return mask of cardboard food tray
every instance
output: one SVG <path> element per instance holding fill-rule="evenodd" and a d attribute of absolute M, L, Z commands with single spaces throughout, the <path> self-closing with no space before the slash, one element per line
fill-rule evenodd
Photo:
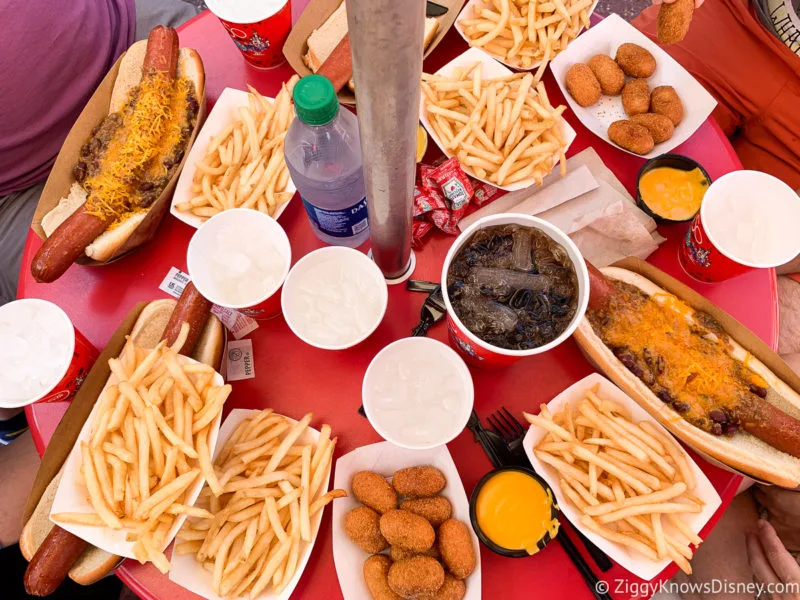
<path fill-rule="evenodd" d="M 548 433 L 541 427 L 531 424 L 522 443 L 535 472 L 542 476 L 552 488 L 562 513 L 579 530 L 610 558 L 635 575 L 647 581 L 651 580 L 674 561 L 668 558 L 653 560 L 620 544 L 607 539 L 589 530 L 581 523 L 582 513 L 565 495 L 560 483 L 561 475 L 555 468 L 540 461 L 534 453 L 534 449 Z M 563 391 L 546 404 L 552 414 L 563 412 L 567 407 L 577 408 L 586 397 L 587 391 L 596 387 L 598 397 L 615 401 L 629 411 L 634 422 L 649 422 L 667 437 L 672 435 L 653 416 L 607 378 L 597 373 L 593 373 Z M 707 477 L 693 459 L 681 448 L 682 453 L 696 481 L 692 494 L 703 502 L 702 512 L 682 514 L 683 521 L 696 533 L 700 534 L 721 505 L 721 498 Z M 674 532 L 676 528 L 666 521 L 663 525 L 668 534 Z"/>
<path fill-rule="evenodd" d="M 47 237 L 41 225 L 43 217 L 57 206 L 61 198 L 65 197 L 75 179 L 72 172 L 78 158 L 82 146 L 91 136 L 92 130 L 107 116 L 114 86 L 124 52 L 103 79 L 86 105 L 70 131 L 57 157 L 42 193 L 33 218 L 31 226 L 35 233 L 44 241 Z M 75 262 L 79 264 L 96 266 L 110 263 L 148 242 L 156 235 L 159 224 L 168 211 L 171 196 L 195 138 L 206 116 L 205 85 L 198 98 L 199 109 L 194 129 L 184 152 L 183 159 L 159 197 L 153 204 L 144 219 L 129 238 L 120 247 L 108 261 L 100 262 L 91 259 L 83 253 Z"/>
<path fill-rule="evenodd" d="M 468 0 L 459 14 L 454 24 L 456 29 L 463 39 L 469 44 L 471 40 L 465 33 L 460 21 L 476 18 L 474 15 L 475 11 L 483 9 L 495 10 L 494 6 L 491 0 Z M 514 65 L 506 61 L 500 56 L 482 49 L 481 50 L 494 59 L 512 69 L 519 71 L 534 71 L 538 69 L 542 61 L 538 60 L 529 67 L 523 67 Z M 595 0 L 588 9 L 587 14 L 590 18 L 599 2 Z M 579 30 L 579 35 L 584 29 L 582 24 Z"/>
<path fill-rule="evenodd" d="M 313 73 L 302 60 L 308 49 L 307 40 L 314 30 L 320 27 L 344 0 L 311 0 L 304 10 L 301 16 L 294 25 L 284 45 L 283 53 L 291 66 L 301 77 Z M 454 23 L 465 0 L 436 0 L 438 4 L 448 8 L 448 12 L 437 18 L 439 26 L 432 41 L 423 54 L 426 59 L 440 42 Z M 345 104 L 352 105 L 356 104 L 355 94 L 346 86 L 338 94 L 339 101 Z"/>
<path fill-rule="evenodd" d="M 45 450 L 22 515 L 22 522 L 26 523 L 32 514 L 49 484 L 58 473 L 71 451 L 80 433 L 111 373 L 108 363 L 109 359 L 119 356 L 124 346 L 127 336 L 132 330 L 140 314 L 149 302 L 139 302 L 128 314 L 106 344 L 55 430 Z M 224 330 L 223 345 L 227 346 L 227 330 Z M 221 364 L 225 364 L 225 349 L 221 355 Z M 220 365 L 215 365 L 216 370 L 220 373 Z"/>
<path fill-rule="evenodd" d="M 623 268 L 642 275 L 679 298 L 694 309 L 708 313 L 721 325 L 723 329 L 747 351 L 759 360 L 793 390 L 800 393 L 800 378 L 764 341 L 738 321 L 702 295 L 650 264 L 637 258 L 630 257 L 615 263 L 611 266 Z M 739 474 L 770 486 L 770 484 L 757 479 L 746 472 L 738 470 L 708 456 L 701 451 L 695 450 L 710 462 L 727 471 Z M 678 434 L 673 434 L 686 444 L 694 449 L 692 442 L 685 440 Z"/>
<path fill-rule="evenodd" d="M 611 142 L 607 133 L 609 125 L 618 120 L 629 119 L 622 107 L 621 96 L 602 96 L 598 102 L 588 107 L 580 107 L 567 91 L 565 81 L 567 72 L 575 63 L 586 63 L 594 54 L 607 54 L 613 59 L 619 46 L 626 42 L 635 43 L 649 51 L 656 60 L 656 69 L 653 75 L 647 79 L 650 90 L 663 85 L 672 86 L 680 98 L 684 109 L 683 120 L 676 126 L 671 139 L 655 145 L 652 151 L 640 156 L 649 159 L 671 151 L 691 137 L 711 114 L 717 103 L 711 94 L 682 66 L 654 42 L 618 15 L 613 13 L 579 36 L 550 62 L 550 69 L 572 111 L 586 128 L 616 148 L 635 156 L 639 156 Z"/>
<path fill-rule="evenodd" d="M 195 554 L 180 554 L 173 552 L 171 559 L 172 568 L 169 573 L 169 579 L 193 593 L 210 600 L 224 600 L 213 591 L 213 577 L 196 558 Z M 275 593 L 270 585 L 255 598 L 259 600 L 289 600 L 303 574 L 316 542 L 324 512 L 324 508 L 311 517 L 311 542 L 301 542 L 301 548 L 295 572 L 286 588 L 279 594 Z M 217 445 L 213 454 L 214 462 L 227 441 L 238 425 L 246 419 L 262 411 L 254 409 L 233 409 L 229 414 L 220 428 Z M 309 426 L 303 433 L 297 443 L 308 444 L 316 444 L 320 435 L 320 431 Z M 312 501 L 318 499 L 328 492 L 330 487 L 330 477 L 333 461 L 328 466 L 323 484 Z M 298 422 L 290 417 L 284 417 L 293 424 Z"/>
<path fill-rule="evenodd" d="M 469 500 L 456 467 L 446 445 L 424 450 L 412 450 L 398 447 L 388 442 L 380 442 L 357 448 L 336 461 L 333 489 L 346 489 L 349 496 L 334 500 L 332 514 L 332 535 L 333 557 L 342 594 L 346 600 L 369 600 L 373 598 L 368 589 L 363 576 L 363 563 L 370 556 L 350 540 L 345 531 L 344 522 L 346 514 L 360 504 L 351 492 L 351 480 L 357 472 L 366 470 L 378 473 L 390 480 L 396 470 L 417 465 L 432 465 L 439 469 L 446 477 L 446 484 L 440 495 L 449 499 L 452 506 L 452 517 L 469 524 Z M 474 571 L 464 580 L 466 590 L 463 600 L 481 600 L 481 553 L 477 538 L 469 526 L 470 536 L 475 550 L 476 564 Z"/>

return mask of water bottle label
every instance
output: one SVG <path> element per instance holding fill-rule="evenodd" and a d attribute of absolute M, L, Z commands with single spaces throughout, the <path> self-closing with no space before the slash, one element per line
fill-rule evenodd
<path fill-rule="evenodd" d="M 344 238 L 355 236 L 368 228 L 367 208 L 366 197 L 364 197 L 358 202 L 347 208 L 334 210 L 322 209 L 301 198 L 309 218 L 318 229 L 329 236 Z"/>

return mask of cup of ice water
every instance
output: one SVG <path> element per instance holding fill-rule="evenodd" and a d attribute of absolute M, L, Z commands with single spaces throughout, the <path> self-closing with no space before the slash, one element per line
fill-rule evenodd
<path fill-rule="evenodd" d="M 99 353 L 74 326 L 64 311 L 56 305 L 48 301 L 39 299 L 21 299 L 0 306 L 0 409 L 18 408 L 37 402 L 50 402 L 67 401 L 76 394 Z"/>
<path fill-rule="evenodd" d="M 729 173 L 714 181 L 706 192 L 699 212 L 695 217 L 678 251 L 679 262 L 686 273 L 693 278 L 704 283 L 718 283 L 757 268 L 773 268 L 788 262 L 800 254 L 800 236 L 797 229 L 800 224 L 800 197 L 784 182 L 763 172 L 742 170 Z"/>
<path fill-rule="evenodd" d="M 187 263 L 189 274 L 199 292 L 210 301 L 220 306 L 237 310 L 257 320 L 265 320 L 280 314 L 280 289 L 287 275 L 291 261 L 291 247 L 287 236 L 283 229 L 274 219 L 256 210 L 240 208 L 218 213 L 202 225 L 193 236 L 188 246 Z"/>
<path fill-rule="evenodd" d="M 281 64 L 285 61 L 282 50 L 291 28 L 292 20 L 290 0 L 207 0 L 206 4 L 212 13 L 217 16 L 239 50 L 250 65 L 259 69 L 269 69 Z"/>

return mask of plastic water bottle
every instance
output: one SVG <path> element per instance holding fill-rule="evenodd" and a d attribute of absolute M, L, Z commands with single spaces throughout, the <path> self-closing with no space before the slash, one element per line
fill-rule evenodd
<path fill-rule="evenodd" d="M 314 233 L 325 243 L 353 247 L 360 246 L 369 236 L 369 228 L 361 152 L 357 117 L 351 112 L 340 108 L 333 85 L 327 78 L 319 75 L 308 75 L 296 83 L 293 94 L 297 118 L 291 124 L 284 142 L 285 159 L 293 181 L 298 189 Z"/>

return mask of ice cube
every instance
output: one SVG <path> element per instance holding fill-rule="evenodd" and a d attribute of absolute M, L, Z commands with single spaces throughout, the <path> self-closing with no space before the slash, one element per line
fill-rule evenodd
<path fill-rule="evenodd" d="M 499 293 L 507 293 L 508 290 L 527 289 L 535 292 L 547 290 L 552 284 L 552 279 L 544 275 L 538 275 L 503 269 L 488 267 L 476 267 L 471 270 L 468 280 L 470 284 L 497 291 Z"/>
<path fill-rule="evenodd" d="M 466 327 L 475 333 L 502 333 L 511 331 L 516 327 L 518 320 L 517 313 L 509 307 L 480 296 L 465 298 L 461 304 L 463 313 L 460 318 Z"/>
<path fill-rule="evenodd" d="M 527 272 L 532 268 L 531 251 L 531 238 L 530 231 L 525 228 L 519 228 L 513 232 L 513 240 L 512 261 L 514 269 Z"/>

